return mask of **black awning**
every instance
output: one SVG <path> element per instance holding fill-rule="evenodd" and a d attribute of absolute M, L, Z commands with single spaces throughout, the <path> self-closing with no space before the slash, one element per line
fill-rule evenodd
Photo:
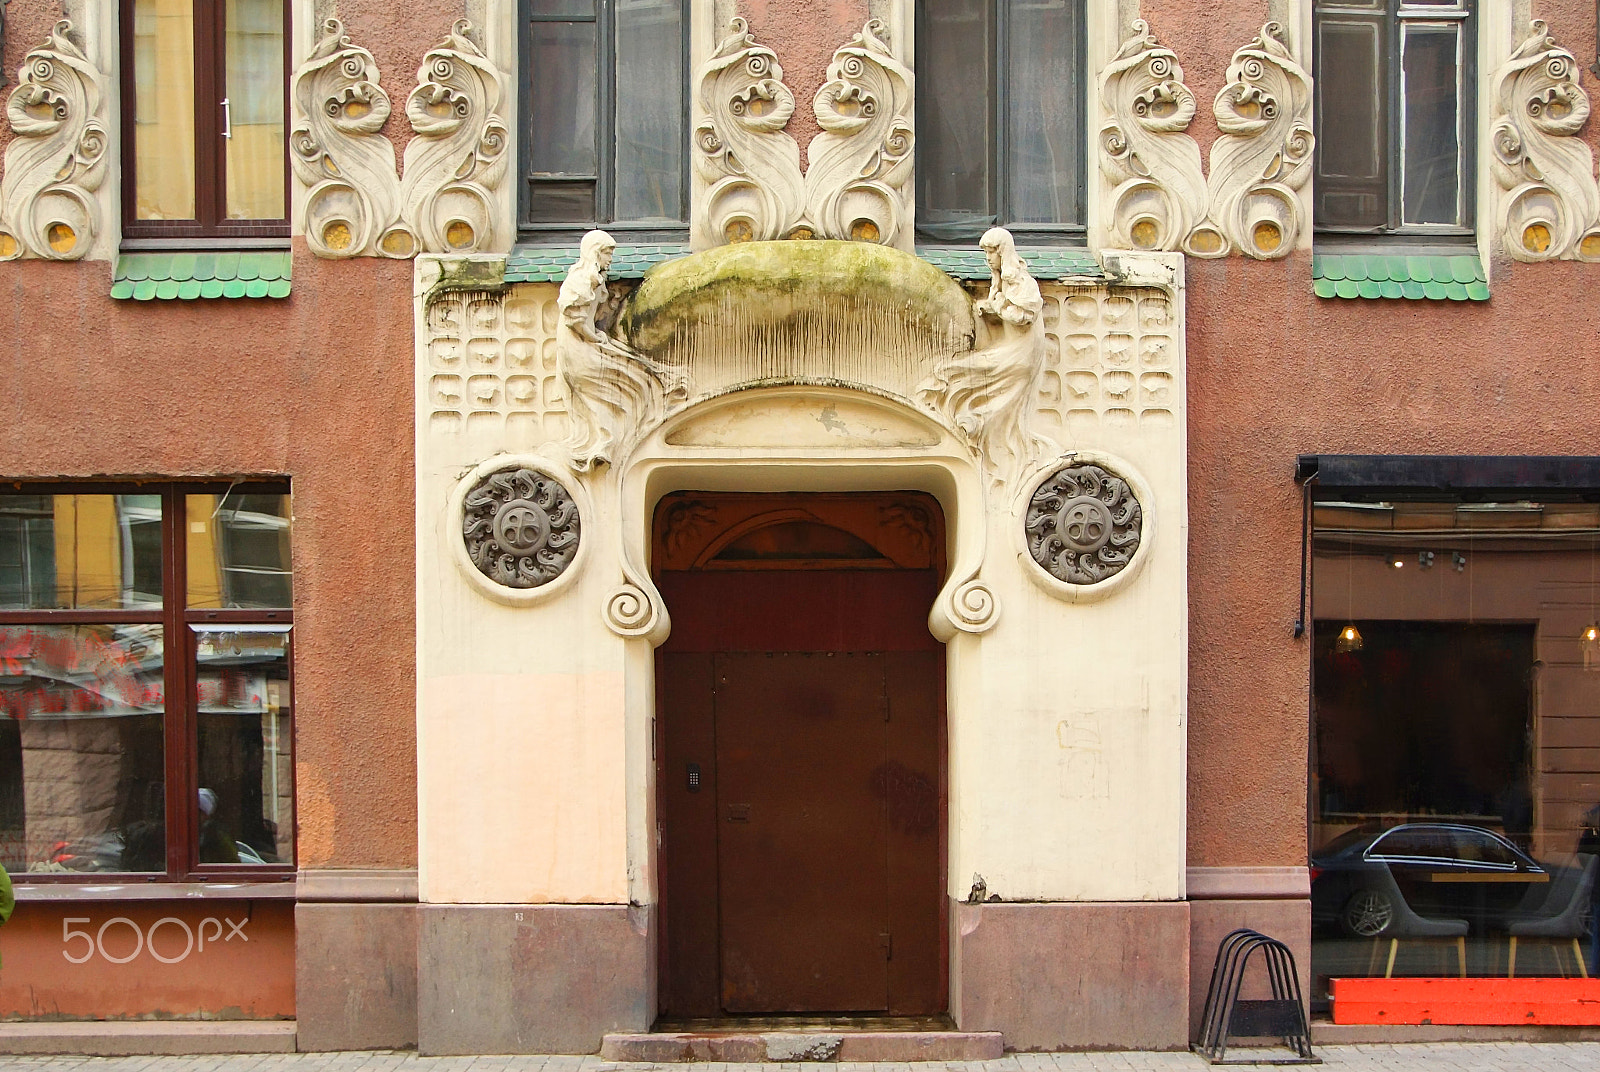
<path fill-rule="evenodd" d="M 1385 490 L 1479 497 L 1491 492 L 1528 493 L 1545 492 L 1600 495 L 1600 456 L 1357 455 L 1300 454 L 1296 462 L 1295 478 L 1298 483 L 1313 481 L 1318 490 Z"/>

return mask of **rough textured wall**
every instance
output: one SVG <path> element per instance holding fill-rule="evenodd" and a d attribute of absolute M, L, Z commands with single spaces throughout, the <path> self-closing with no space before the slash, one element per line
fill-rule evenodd
<path fill-rule="evenodd" d="M 786 129 L 801 146 L 803 168 L 810 139 L 820 132 L 811 104 L 816 92 L 826 80 L 826 69 L 834 51 L 861 30 L 868 18 L 867 0 L 739 0 L 738 13 L 747 19 L 758 43 L 773 48 L 783 69 L 785 82 L 795 94 L 796 110 Z M 719 36 L 726 30 L 719 26 Z"/>
<path fill-rule="evenodd" d="M 109 264 L 0 263 L 0 382 L 0 477 L 290 475 L 294 502 L 296 755 L 300 866 L 409 867 L 415 864 L 414 602 L 411 263 L 390 261 L 324 262 L 297 250 L 293 296 L 286 300 L 112 302 Z"/>
<path fill-rule="evenodd" d="M 1294 458 L 1300 453 L 1443 454 L 1598 454 L 1600 436 L 1592 415 L 1600 405 L 1600 267 L 1568 262 L 1503 266 L 1490 302 L 1320 300 L 1311 295 L 1308 257 L 1299 255 L 1277 264 L 1241 260 L 1189 261 L 1188 336 L 1190 439 L 1190 667 L 1189 846 L 1191 866 L 1303 864 L 1310 646 L 1290 635 L 1298 609 L 1300 491 L 1293 481 Z"/>

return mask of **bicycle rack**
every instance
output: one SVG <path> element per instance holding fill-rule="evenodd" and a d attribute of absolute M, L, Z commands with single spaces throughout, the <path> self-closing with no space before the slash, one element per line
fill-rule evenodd
<path fill-rule="evenodd" d="M 1238 929 L 1227 935 L 1219 945 L 1206 1000 L 1201 1037 L 1192 1049 L 1213 1064 L 1318 1064 L 1322 1061 L 1312 1053 L 1305 1010 L 1293 955 L 1284 943 L 1250 929 Z M 1276 1036 L 1297 1056 L 1276 1058 L 1259 1056 L 1259 1048 L 1250 1049 L 1248 1056 L 1227 1058 L 1228 1045 L 1231 1039 Z M 1271 984 L 1272 999 L 1240 1000 L 1239 994 L 1250 958 L 1259 951 Z"/>

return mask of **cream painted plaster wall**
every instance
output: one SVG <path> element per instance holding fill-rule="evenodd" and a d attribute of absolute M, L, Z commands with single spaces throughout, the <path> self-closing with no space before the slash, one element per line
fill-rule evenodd
<path fill-rule="evenodd" d="M 692 382 L 725 383 L 716 366 L 734 356 L 704 353 L 691 366 L 690 399 L 615 467 L 580 477 L 560 468 L 565 406 L 554 361 L 554 285 L 519 285 L 499 294 L 446 295 L 425 309 L 421 297 L 438 272 L 437 258 L 418 259 L 417 352 L 419 837 L 422 899 L 429 902 L 654 902 L 653 647 L 670 632 L 670 614 L 648 580 L 648 529 L 655 502 L 670 490 L 928 490 L 946 510 L 951 571 L 929 624 L 948 644 L 950 895 L 964 898 L 976 873 L 1004 900 L 1134 900 L 1184 897 L 1187 627 L 1185 426 L 1182 261 L 1175 255 L 1107 254 L 1108 266 L 1126 285 L 1044 285 L 1048 359 L 1034 424 L 1066 453 L 1007 485 L 995 485 L 960 438 L 906 398 L 903 382 L 842 387 L 793 383 L 705 396 Z M 473 468 L 500 454 L 533 459 L 572 489 L 583 511 L 581 554 L 565 574 L 521 606 L 490 598 L 455 560 L 461 523 L 450 498 Z M 1133 483 L 1145 511 L 1144 545 L 1133 567 L 1090 591 L 1053 581 L 1028 557 L 1021 527 L 1028 497 L 1047 472 L 1076 460 L 1108 465 Z M 640 612 L 630 617 L 615 601 L 637 597 Z M 806 380 L 803 354 L 789 379 Z"/>

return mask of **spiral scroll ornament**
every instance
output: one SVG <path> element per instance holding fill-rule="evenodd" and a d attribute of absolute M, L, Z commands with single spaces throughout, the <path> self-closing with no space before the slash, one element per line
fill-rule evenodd
<path fill-rule="evenodd" d="M 1142 508 L 1128 482 L 1097 465 L 1083 464 L 1058 469 L 1033 493 L 1025 519 L 1028 548 L 1034 560 L 1056 579 L 1070 584 L 1087 585 L 1103 581 L 1124 570 L 1140 544 L 1143 525 Z"/>
<path fill-rule="evenodd" d="M 488 474 L 463 499 L 463 536 L 468 556 L 480 572 L 498 584 L 517 589 L 537 588 L 556 579 L 571 565 L 580 544 L 580 520 L 578 508 L 567 488 L 546 474 L 527 468 L 507 468 Z"/>

